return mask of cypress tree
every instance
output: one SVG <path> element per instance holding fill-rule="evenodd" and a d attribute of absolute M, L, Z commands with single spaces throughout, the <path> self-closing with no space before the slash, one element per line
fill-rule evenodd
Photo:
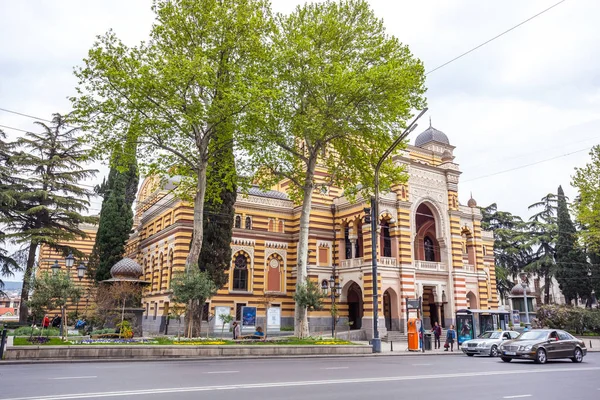
<path fill-rule="evenodd" d="M 237 177 L 233 149 L 231 126 L 224 123 L 220 128 L 229 130 L 229 134 L 221 136 L 230 142 L 220 144 L 221 152 L 218 163 L 213 163 L 209 166 L 207 184 L 211 193 L 219 193 L 219 196 L 206 196 L 203 224 L 204 239 L 198 263 L 200 270 L 205 271 L 218 289 L 222 288 L 229 280 L 226 272 L 229 268 L 232 256 L 231 247 L 232 232 L 235 212 L 234 207 L 237 195 Z"/>
<path fill-rule="evenodd" d="M 81 164 L 90 160 L 90 152 L 84 148 L 76 134 L 77 128 L 69 129 L 65 119 L 59 114 L 54 114 L 50 126 L 41 122 L 36 122 L 43 130 L 39 133 L 27 133 L 15 142 L 16 151 L 11 155 L 12 175 L 26 177 L 28 186 L 13 192 L 14 205 L 1 210 L 0 224 L 5 226 L 7 239 L 27 246 L 27 259 L 21 295 L 20 322 L 25 323 L 28 316 L 28 304 L 31 281 L 37 251 L 40 245 L 44 244 L 65 255 L 72 253 L 77 257 L 85 256 L 77 249 L 60 243 L 85 238 L 86 234 L 79 226 L 83 223 L 96 223 L 97 218 L 81 215 L 88 210 L 91 191 L 79 186 L 79 182 L 95 175 L 96 170 L 82 168 Z"/>
<path fill-rule="evenodd" d="M 558 206 L 557 213 L 558 237 L 555 252 L 556 261 L 558 266 L 557 269 L 556 278 L 567 303 L 570 304 L 573 300 L 577 303 L 579 297 L 587 299 L 591 296 L 591 289 L 587 273 L 589 268 L 585 254 L 577 241 L 577 232 L 574 224 L 571 219 L 566 198 L 563 189 L 559 185 L 558 192 Z"/>
<path fill-rule="evenodd" d="M 103 197 L 98 230 L 90 262 L 90 270 L 96 281 L 102 281 L 110 278 L 110 270 L 112 266 L 122 259 L 125 251 L 125 245 L 133 225 L 133 215 L 132 206 L 138 186 L 139 178 L 137 163 L 133 156 L 136 148 L 134 135 L 130 135 L 128 140 L 123 149 L 117 148 L 111 158 L 111 168 L 107 180 L 100 186 L 96 188 L 96 192 Z M 122 154 L 128 151 L 132 154 Z"/>

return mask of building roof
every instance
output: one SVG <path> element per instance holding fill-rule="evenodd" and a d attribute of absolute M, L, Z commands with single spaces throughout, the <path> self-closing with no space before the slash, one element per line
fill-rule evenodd
<path fill-rule="evenodd" d="M 247 194 L 249 195 L 279 199 L 284 200 L 290 200 L 286 193 L 273 190 L 265 190 L 267 191 L 261 189 L 257 186 L 252 186 L 248 189 Z M 238 188 L 238 193 L 244 193 L 243 189 Z"/>
<path fill-rule="evenodd" d="M 446 134 L 438 129 L 434 128 L 430 125 L 426 130 L 419 134 L 415 140 L 415 146 L 420 147 L 428 143 L 433 142 L 437 142 L 448 145 L 450 144 L 449 140 Z"/>
<path fill-rule="evenodd" d="M 15 315 L 16 310 L 14 309 L 16 308 L 8 307 L 0 307 L 0 316 L 7 314 Z"/>

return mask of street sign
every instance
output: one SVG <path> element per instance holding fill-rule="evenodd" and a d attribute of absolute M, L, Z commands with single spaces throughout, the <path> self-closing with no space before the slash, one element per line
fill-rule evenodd
<path fill-rule="evenodd" d="M 407 299 L 407 309 L 411 310 L 411 309 L 415 310 L 419 310 L 420 308 L 420 299 Z"/>

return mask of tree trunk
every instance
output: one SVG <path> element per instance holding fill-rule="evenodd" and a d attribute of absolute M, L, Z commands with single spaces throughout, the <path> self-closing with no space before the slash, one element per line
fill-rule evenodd
<path fill-rule="evenodd" d="M 204 203 L 206 191 L 206 175 L 207 163 L 202 160 L 198 168 L 198 172 L 196 194 L 194 202 L 194 209 L 193 232 L 190 250 L 186 262 L 186 272 L 193 265 L 197 265 L 202 246 L 203 236 L 203 225 Z"/>
<path fill-rule="evenodd" d="M 28 317 L 28 308 L 27 303 L 29 299 L 29 293 L 31 285 L 31 281 L 33 270 L 35 263 L 35 258 L 37 250 L 37 244 L 30 243 L 29 248 L 29 252 L 27 262 L 26 269 L 24 273 L 23 284 L 21 294 L 21 300 L 19 310 L 19 323 L 24 325 L 27 321 Z"/>
<path fill-rule="evenodd" d="M 551 279 L 549 275 L 550 274 L 546 274 L 544 278 L 545 279 L 544 298 L 544 304 L 549 304 L 550 302 L 550 289 Z"/>
<path fill-rule="evenodd" d="M 297 269 L 296 288 L 298 289 L 301 285 L 306 284 L 307 274 L 308 250 L 308 243 L 310 214 L 312 202 L 313 180 L 316 163 L 316 157 L 311 156 L 307 165 L 307 169 L 303 193 L 303 198 L 300 221 L 300 228 L 297 254 Z M 309 331 L 307 315 L 307 309 L 296 304 L 295 307 L 295 337 L 302 338 L 309 336 Z"/>

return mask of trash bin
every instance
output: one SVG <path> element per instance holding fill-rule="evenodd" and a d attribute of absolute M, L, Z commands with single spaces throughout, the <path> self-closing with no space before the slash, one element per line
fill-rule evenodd
<path fill-rule="evenodd" d="M 425 333 L 423 342 L 424 350 L 431 350 L 432 348 L 431 341 L 432 343 L 432 337 L 431 333 Z"/>

